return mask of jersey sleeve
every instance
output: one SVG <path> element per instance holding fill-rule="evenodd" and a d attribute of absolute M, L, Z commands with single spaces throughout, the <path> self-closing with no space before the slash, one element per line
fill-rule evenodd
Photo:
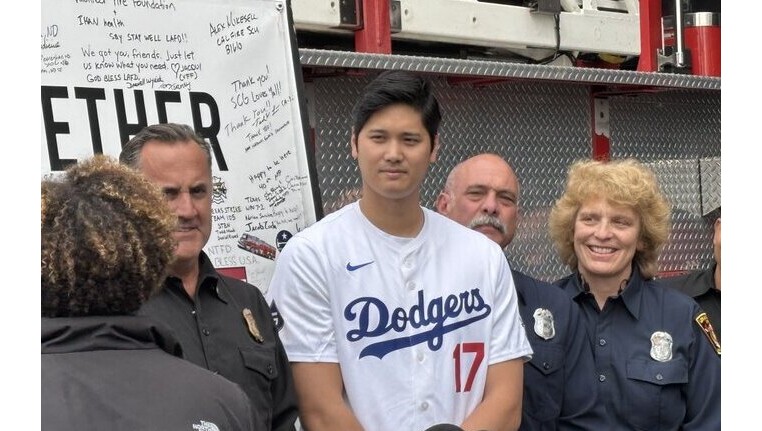
<path fill-rule="evenodd" d="M 338 362 L 338 358 L 327 277 L 326 273 L 328 266 L 321 255 L 309 240 L 300 236 L 294 236 L 287 244 L 277 259 L 274 274 L 270 284 L 270 295 L 284 323 L 279 333 L 290 362 Z"/>
<path fill-rule="evenodd" d="M 526 336 L 525 329 L 518 310 L 518 301 L 514 283 L 508 262 L 498 248 L 498 255 L 493 257 L 493 261 L 497 269 L 496 283 L 494 287 L 493 330 L 490 342 L 490 353 L 489 365 L 518 358 L 529 361 L 533 352 Z"/>

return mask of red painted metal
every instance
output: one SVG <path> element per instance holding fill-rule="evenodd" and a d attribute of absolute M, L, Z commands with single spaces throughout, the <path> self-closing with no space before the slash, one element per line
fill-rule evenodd
<path fill-rule="evenodd" d="M 593 133 L 592 152 L 592 158 L 596 160 L 606 161 L 610 160 L 610 138 L 605 136 Z"/>
<path fill-rule="evenodd" d="M 696 75 L 721 77 L 721 30 L 719 25 L 686 26 L 684 31 L 685 37 L 685 48 L 691 51 L 692 74 Z"/>
<path fill-rule="evenodd" d="M 362 0 L 363 14 L 363 24 L 361 28 L 355 31 L 355 51 L 369 53 L 391 54 L 391 34 L 390 11 L 390 4 L 389 0 Z"/>
<path fill-rule="evenodd" d="M 592 159 L 606 161 L 610 160 L 610 137 L 605 134 L 595 132 L 601 127 L 596 127 L 597 123 L 604 120 L 596 115 L 596 108 L 595 103 L 597 98 L 605 98 L 605 96 L 602 97 L 600 93 L 605 91 L 605 87 L 593 86 L 592 85 L 590 95 L 591 135 Z M 604 121 L 608 122 L 608 117 Z M 608 126 L 606 126 L 606 130 L 608 131 Z"/>
<path fill-rule="evenodd" d="M 658 70 L 658 66 L 656 58 L 657 49 L 661 48 L 661 42 L 662 38 L 661 29 L 661 23 L 662 13 L 661 0 L 640 0 L 639 6 L 641 50 L 638 62 L 637 72 L 653 72 Z"/>

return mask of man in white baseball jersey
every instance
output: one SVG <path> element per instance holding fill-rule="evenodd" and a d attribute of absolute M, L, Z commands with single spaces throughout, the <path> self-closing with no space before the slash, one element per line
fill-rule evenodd
<path fill-rule="evenodd" d="M 292 365 L 300 407 L 301 422 L 309 431 L 396 430 L 421 431 L 437 423 L 452 423 L 466 430 L 516 430 L 521 418 L 523 363 L 533 354 L 521 323 L 510 269 L 498 245 L 481 235 L 419 205 L 420 186 L 430 165 L 437 157 L 440 110 L 427 81 L 407 72 L 387 70 L 369 84 L 355 107 L 351 149 L 361 172 L 364 190 L 360 201 L 347 205 L 291 238 L 279 257 L 269 290 L 284 323 L 280 335 Z"/>

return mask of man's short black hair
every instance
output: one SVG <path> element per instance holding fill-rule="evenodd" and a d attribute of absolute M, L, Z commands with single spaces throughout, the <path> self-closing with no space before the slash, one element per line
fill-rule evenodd
<path fill-rule="evenodd" d="M 421 114 L 423 123 L 429 134 L 433 151 L 434 139 L 438 132 L 438 128 L 441 120 L 441 115 L 438 103 L 432 92 L 430 83 L 419 76 L 410 72 L 398 70 L 392 70 L 383 72 L 366 86 L 360 98 L 355 105 L 353 111 L 353 133 L 357 139 L 361 129 L 373 114 L 391 105 L 398 104 L 404 104 L 410 106 Z"/>

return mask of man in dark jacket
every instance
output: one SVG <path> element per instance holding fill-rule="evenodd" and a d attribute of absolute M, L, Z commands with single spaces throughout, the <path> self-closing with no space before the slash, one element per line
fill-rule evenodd
<path fill-rule="evenodd" d="M 232 382 L 170 354 L 180 354 L 177 342 L 154 325 L 148 318 L 133 316 L 139 307 L 160 285 L 173 254 L 175 219 L 158 189 L 136 172 L 104 156 L 96 156 L 69 169 L 61 181 L 42 181 L 41 244 L 42 350 L 41 390 L 42 430 L 197 430 L 210 431 L 254 429 L 255 418 L 245 393 Z"/>
<path fill-rule="evenodd" d="M 203 249 L 211 234 L 212 208 L 212 158 L 210 145 L 187 125 L 169 123 L 150 125 L 142 130 L 124 145 L 120 157 L 121 162 L 136 169 L 162 189 L 166 200 L 176 217 L 177 225 L 173 234 L 177 246 L 161 290 L 141 308 L 140 314 L 148 316 L 171 331 L 182 347 L 184 359 L 215 372 L 240 385 L 247 394 L 259 420 L 255 425 L 256 430 L 293 431 L 298 412 L 290 364 L 274 326 L 270 309 L 262 293 L 257 287 L 218 273 Z"/>

